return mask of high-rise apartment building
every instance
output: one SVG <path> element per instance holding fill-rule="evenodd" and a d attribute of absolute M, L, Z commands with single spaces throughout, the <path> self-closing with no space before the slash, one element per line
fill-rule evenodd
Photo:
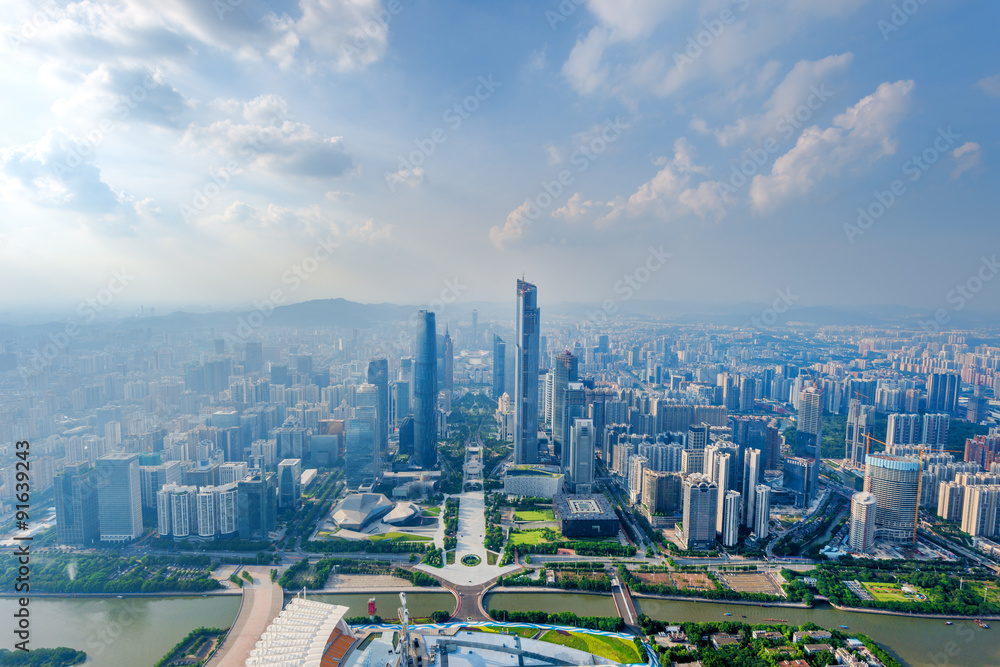
<path fill-rule="evenodd" d="M 955 373 L 931 373 L 927 379 L 927 397 L 926 408 L 929 413 L 940 412 L 954 414 L 957 408 L 961 381 L 959 375 Z"/>
<path fill-rule="evenodd" d="M 771 487 L 764 484 L 759 484 L 755 489 L 755 505 L 754 514 L 753 531 L 758 540 L 768 537 L 770 533 L 770 517 L 771 495 Z"/>
<path fill-rule="evenodd" d="M 716 543 L 716 522 L 719 488 L 711 479 L 702 474 L 695 473 L 684 477 L 682 489 L 683 509 L 682 537 L 686 550 L 705 550 L 712 549 Z"/>
<path fill-rule="evenodd" d="M 852 495 L 849 543 L 851 550 L 858 553 L 871 553 L 874 545 L 877 505 L 876 496 L 869 492 L 863 491 Z"/>

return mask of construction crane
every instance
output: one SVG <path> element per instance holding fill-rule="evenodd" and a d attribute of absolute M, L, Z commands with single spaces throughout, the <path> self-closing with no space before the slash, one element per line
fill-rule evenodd
<path fill-rule="evenodd" d="M 919 456 L 920 465 L 918 475 L 918 480 L 916 498 L 916 503 L 912 539 L 912 543 L 915 544 L 921 494 L 923 465 L 924 446 L 920 444 L 920 458 Z M 870 452 L 870 443 L 874 441 L 883 445 L 889 448 L 889 444 L 876 438 L 872 437 L 870 433 L 866 433 L 866 463 Z M 865 479 L 867 483 L 868 476 L 866 471 Z"/>

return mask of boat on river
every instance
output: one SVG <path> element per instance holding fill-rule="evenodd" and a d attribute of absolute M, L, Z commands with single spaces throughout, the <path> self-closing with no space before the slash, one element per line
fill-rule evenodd
<path fill-rule="evenodd" d="M 975 619 L 975 623 L 981 628 L 985 629 L 989 629 L 989 625 L 984 621 L 980 619 Z"/>

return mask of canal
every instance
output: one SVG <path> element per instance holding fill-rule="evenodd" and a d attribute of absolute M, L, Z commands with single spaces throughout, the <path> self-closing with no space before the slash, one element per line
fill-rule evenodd
<path fill-rule="evenodd" d="M 636 597 L 635 602 L 638 611 L 658 620 L 678 623 L 734 620 L 751 624 L 764 623 L 767 618 L 784 619 L 795 626 L 810 621 L 830 630 L 846 624 L 851 632 L 865 633 L 909 667 L 975 667 L 1000 665 L 1000 640 L 997 629 L 981 630 L 971 621 L 956 621 L 948 627 L 943 620 L 915 618 L 839 611 L 827 605 L 818 606 L 812 609 L 724 604 L 666 600 Z M 603 616 L 616 615 L 614 603 L 609 595 L 525 592 L 488 594 L 484 602 L 487 609 L 538 610 L 550 612 L 571 611 L 581 616 Z"/>

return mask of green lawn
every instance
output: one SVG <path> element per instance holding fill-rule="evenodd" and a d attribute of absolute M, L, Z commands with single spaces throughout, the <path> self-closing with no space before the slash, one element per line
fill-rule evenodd
<path fill-rule="evenodd" d="M 487 551 L 487 565 L 495 565 L 498 559 L 498 555 L 491 551 Z"/>
<path fill-rule="evenodd" d="M 870 582 L 862 582 L 867 591 L 878 601 L 922 602 L 927 600 L 920 600 L 914 595 L 910 596 L 903 592 L 900 585 L 888 583 Z M 908 586 L 917 593 L 927 596 L 927 593 L 918 587 Z"/>
<path fill-rule="evenodd" d="M 555 521 L 555 516 L 553 510 L 544 509 L 546 510 L 533 510 L 516 512 L 514 516 L 515 520 L 520 521 L 532 522 L 537 521 Z"/>
<path fill-rule="evenodd" d="M 529 530 L 510 534 L 510 539 L 514 545 L 525 544 L 533 545 L 548 542 L 543 538 L 543 529 L 539 529 L 535 530 Z M 562 539 L 562 535 L 557 533 L 557 541 Z"/>
<path fill-rule="evenodd" d="M 425 515 L 432 516 L 439 516 L 441 511 L 440 506 L 434 506 L 430 507 L 423 507 L 422 510 Z"/>
<path fill-rule="evenodd" d="M 423 536 L 399 532 L 391 532 L 383 534 L 370 536 L 370 540 L 374 542 L 384 541 L 403 542 L 428 542 L 432 540 L 432 538 L 428 536 Z"/>
<path fill-rule="evenodd" d="M 461 628 L 466 631 L 509 634 L 515 634 L 523 638 L 532 638 L 538 631 L 531 628 L 513 628 L 497 626 L 483 626 L 481 627 L 467 627 Z"/>
<path fill-rule="evenodd" d="M 557 630 L 551 630 L 540 636 L 541 640 L 594 654 L 616 662 L 626 664 L 637 663 L 641 661 L 640 657 L 633 643 L 616 638 L 578 633 L 563 633 Z"/>

